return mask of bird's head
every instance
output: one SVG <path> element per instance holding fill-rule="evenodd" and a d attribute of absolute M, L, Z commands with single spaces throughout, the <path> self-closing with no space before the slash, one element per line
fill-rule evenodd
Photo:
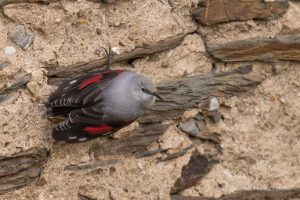
<path fill-rule="evenodd" d="M 147 109 L 153 106 L 155 102 L 156 98 L 156 97 L 163 101 L 163 99 L 156 93 L 156 89 L 154 84 L 151 80 L 144 76 L 139 76 L 135 81 L 134 95 L 135 97 L 142 107 L 142 108 Z"/>

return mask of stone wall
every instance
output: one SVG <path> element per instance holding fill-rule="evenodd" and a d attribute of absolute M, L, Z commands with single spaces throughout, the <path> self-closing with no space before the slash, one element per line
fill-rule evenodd
<path fill-rule="evenodd" d="M 300 2 L 284 0 L 248 0 L 158 0 L 63 1 L 55 0 L 40 1 L 32 0 L 0 0 L 0 50 L 0 160 L 0 199 L 83 199 L 200 199 L 300 199 L 300 158 L 299 154 L 300 108 Z M 115 52 L 113 68 L 123 68 L 147 75 L 157 83 L 158 92 L 163 96 L 167 103 L 160 102 L 136 122 L 111 136 L 77 144 L 65 144 L 52 141 L 51 132 L 54 124 L 46 119 L 44 103 L 58 84 L 67 79 L 103 67 L 105 60 L 104 54 L 99 53 L 99 48 L 110 46 Z"/>

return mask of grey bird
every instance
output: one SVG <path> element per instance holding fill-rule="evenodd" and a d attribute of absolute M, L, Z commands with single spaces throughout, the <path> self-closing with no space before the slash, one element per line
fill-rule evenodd
<path fill-rule="evenodd" d="M 55 126 L 52 133 L 55 140 L 62 140 L 70 143 L 83 142 L 101 136 L 110 134 L 130 124 L 143 114 L 145 110 L 149 109 L 154 105 L 156 98 L 162 99 L 155 91 L 154 83 L 149 78 L 127 70 L 112 70 L 109 69 L 74 78 L 60 85 L 56 91 L 50 95 L 48 102 L 46 104 L 47 110 L 47 114 L 50 119 L 56 117 L 62 117 L 66 119 Z"/>

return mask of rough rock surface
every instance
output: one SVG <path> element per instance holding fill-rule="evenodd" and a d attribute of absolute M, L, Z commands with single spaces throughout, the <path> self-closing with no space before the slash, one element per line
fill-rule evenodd
<path fill-rule="evenodd" d="M 220 23 L 231 21 L 240 21 L 254 19 L 264 20 L 268 20 L 280 17 L 285 14 L 289 4 L 289 0 L 282 0 L 270 1 L 262 0 L 264 1 L 256 0 L 245 1 L 241 0 L 229 0 L 231 1 L 223 0 L 200 0 L 198 4 L 197 8 L 192 9 L 191 13 L 192 13 L 196 20 L 205 25 L 214 25 Z"/>
<path fill-rule="evenodd" d="M 293 189 L 291 190 L 283 190 L 275 191 L 271 190 L 259 191 L 254 190 L 252 191 L 242 191 L 234 193 L 229 195 L 225 195 L 218 198 L 196 197 L 191 197 L 185 196 L 185 197 L 177 195 L 171 197 L 172 200 L 266 200 L 264 199 L 281 200 L 283 199 L 288 200 L 293 200 L 297 199 L 298 200 L 300 197 L 300 189 Z"/>
<path fill-rule="evenodd" d="M 23 49 L 25 49 L 29 48 L 32 43 L 34 39 L 34 36 L 27 35 L 25 30 L 24 26 L 20 25 L 19 26 L 18 25 L 13 33 L 10 33 L 9 38 L 10 40 Z"/>
<path fill-rule="evenodd" d="M 41 176 L 21 188 L 1 195 L 0 199 L 149 199 L 170 199 L 170 192 L 177 179 L 181 177 L 183 166 L 187 165 L 193 152 L 211 156 L 218 161 L 205 176 L 195 182 L 195 185 L 179 193 L 183 196 L 201 196 L 217 198 L 241 190 L 291 189 L 300 186 L 299 126 L 300 122 L 300 73 L 299 62 L 281 59 L 277 63 L 269 64 L 260 61 L 252 62 L 245 61 L 236 63 L 217 61 L 207 52 L 207 46 L 224 45 L 239 40 L 249 40 L 259 37 L 274 40 L 281 35 L 293 35 L 300 34 L 300 14 L 300 3 L 295 1 L 291 2 L 285 14 L 281 17 L 266 21 L 252 20 L 224 23 L 210 27 L 197 25 L 189 11 L 198 2 L 194 0 L 163 0 L 159 1 L 149 0 L 141 1 L 129 0 L 110 3 L 83 1 L 63 1 L 47 4 L 33 3 L 11 4 L 4 6 L 0 18 L 0 63 L 9 62 L 9 66 L 0 69 L 0 92 L 4 91 L 28 74 L 32 77 L 18 89 L 11 90 L 7 99 L 0 103 L 0 158 L 8 158 L 32 148 L 46 148 L 50 154 L 48 160 L 43 166 Z M 236 69 L 240 66 L 250 64 L 254 66 L 250 76 L 263 76 L 264 80 L 256 89 L 248 91 L 241 96 L 229 98 L 225 97 L 218 98 L 220 118 L 218 124 L 210 120 L 202 113 L 201 105 L 190 108 L 179 115 L 175 121 L 171 119 L 157 125 L 152 136 L 156 140 L 147 146 L 143 155 L 137 156 L 125 150 L 116 151 L 117 144 L 134 139 L 134 134 L 142 134 L 141 129 L 142 125 L 137 122 L 115 134 L 110 138 L 101 138 L 81 144 L 72 144 L 54 143 L 51 137 L 52 123 L 48 121 L 45 115 L 44 103 L 48 96 L 57 87 L 48 83 L 48 69 L 64 70 L 68 67 L 103 59 L 103 56 L 95 53 L 99 47 L 108 47 L 108 42 L 120 56 L 140 48 L 147 49 L 147 47 L 178 35 L 185 35 L 175 48 L 116 63 L 112 67 L 128 69 L 150 76 L 156 83 L 170 79 L 179 79 L 211 73 L 225 73 Z M 27 35 L 36 35 L 33 44 L 25 51 L 9 40 L 9 33 L 13 32 L 18 25 L 24 25 Z M 178 129 L 177 124 L 194 118 L 200 132 L 193 138 Z M 6 46 L 13 46 L 17 51 L 9 57 L 4 51 Z M 169 114 L 179 114 L 173 110 Z"/>
<path fill-rule="evenodd" d="M 264 38 L 251 38 L 253 39 L 235 41 L 222 45 L 214 45 L 208 46 L 208 50 L 215 58 L 225 62 L 242 61 L 254 61 L 277 62 L 280 60 L 291 61 L 300 61 L 300 34 L 296 34 L 294 35 L 287 35 L 275 37 L 274 39 Z"/>
<path fill-rule="evenodd" d="M 25 186 L 29 183 L 35 180 L 40 176 L 43 170 L 44 165 L 47 161 L 47 150 L 44 148 L 35 147 L 37 148 L 32 148 L 27 150 L 23 152 L 18 153 L 8 157 L 0 157 L 0 167 L 1 171 L 0 176 L 0 195 L 7 192 L 12 191 Z"/>

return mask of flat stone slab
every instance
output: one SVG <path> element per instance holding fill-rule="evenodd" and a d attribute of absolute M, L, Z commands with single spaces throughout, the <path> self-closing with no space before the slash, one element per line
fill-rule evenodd
<path fill-rule="evenodd" d="M 172 194 L 177 193 L 185 189 L 195 185 L 200 180 L 212 169 L 213 164 L 217 163 L 217 161 L 211 159 L 204 155 L 201 155 L 197 153 L 194 153 L 191 157 L 187 165 L 183 166 L 182 170 L 181 177 L 177 179 L 171 191 Z"/>
<path fill-rule="evenodd" d="M 300 197 L 300 189 L 298 188 L 293 188 L 295 189 L 285 190 L 276 189 L 270 190 L 257 190 L 245 191 L 241 191 L 226 195 L 222 195 L 222 196 L 218 198 L 208 197 L 202 197 L 204 196 L 197 197 L 185 196 L 173 195 L 170 200 L 298 200 Z"/>
<path fill-rule="evenodd" d="M 33 181 L 40 176 L 44 168 L 44 166 L 48 159 L 48 153 L 47 149 L 38 147 L 34 147 L 25 151 L 8 156 L 0 156 L 0 195 L 13 190 L 21 188 Z"/>
<path fill-rule="evenodd" d="M 0 0 L 0 7 L 2 7 L 9 4 L 25 3 L 48 3 L 46 4 L 50 3 L 54 3 L 59 1 L 61 0 Z"/>
<path fill-rule="evenodd" d="M 187 34 L 181 34 L 173 37 L 171 37 L 153 44 L 142 47 L 136 48 L 133 51 L 122 54 L 116 55 L 113 56 L 112 61 L 115 62 L 119 62 L 142 57 L 151 54 L 160 52 L 174 48 L 183 40 L 186 35 Z M 74 76 L 75 75 L 84 72 L 90 71 L 105 65 L 107 63 L 107 59 L 105 58 L 101 58 L 103 59 L 94 60 L 87 63 L 79 63 L 63 68 L 57 68 L 54 66 L 48 66 L 48 72 L 47 76 L 50 78 L 49 83 L 52 84 L 54 83 L 57 84 L 61 83 L 60 80 L 65 78 L 66 77 Z"/>
<path fill-rule="evenodd" d="M 214 25 L 220 23 L 232 21 L 240 21 L 254 19 L 264 20 L 268 20 L 276 18 L 283 16 L 286 12 L 289 4 L 289 0 L 276 0 L 272 1 L 262 0 L 206 0 L 200 0 L 197 7 L 191 10 L 192 14 L 198 22 L 207 25 Z"/>
<path fill-rule="evenodd" d="M 211 55 L 215 58 L 222 61 L 226 62 L 243 61 L 257 61 L 272 62 L 276 62 L 280 60 L 285 61 L 300 61 L 300 34 L 291 35 L 279 36 L 273 39 L 267 38 L 256 38 L 243 40 L 239 40 L 231 42 L 221 45 L 208 45 L 208 50 Z"/>
<path fill-rule="evenodd" d="M 30 47 L 34 40 L 35 36 L 27 35 L 26 32 L 25 27 L 23 25 L 19 25 L 15 28 L 14 32 L 10 33 L 9 38 L 11 41 L 23 49 L 28 49 Z"/>

